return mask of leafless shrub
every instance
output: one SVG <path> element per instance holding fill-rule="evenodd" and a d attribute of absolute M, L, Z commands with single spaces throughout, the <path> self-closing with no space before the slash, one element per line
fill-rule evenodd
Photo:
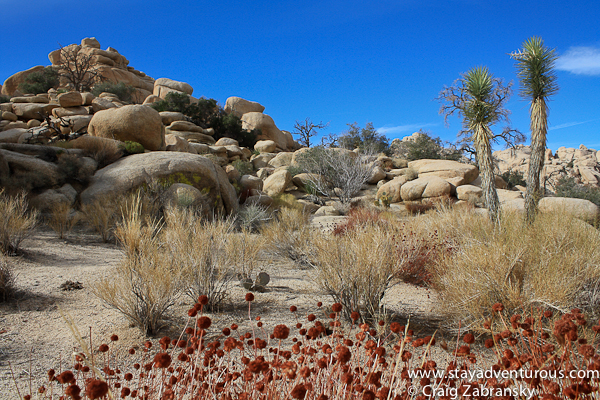
<path fill-rule="evenodd" d="M 332 148 L 314 147 L 300 154 L 297 161 L 300 168 L 308 172 L 308 179 L 310 183 L 319 193 L 333 198 L 337 198 L 343 203 L 349 203 L 354 196 L 356 196 L 361 189 L 363 184 L 370 178 L 374 165 L 370 160 L 369 154 L 358 154 L 344 149 Z"/>

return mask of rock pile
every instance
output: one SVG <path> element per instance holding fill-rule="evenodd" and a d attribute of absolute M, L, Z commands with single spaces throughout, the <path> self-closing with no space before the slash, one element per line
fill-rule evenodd
<path fill-rule="evenodd" d="M 564 176 L 569 176 L 574 178 L 579 183 L 590 185 L 597 187 L 600 185 L 600 152 L 593 149 L 588 149 L 585 145 L 580 145 L 578 149 L 572 148 L 560 147 L 554 155 L 551 149 L 546 150 L 545 162 L 542 172 L 542 182 L 546 182 L 546 188 L 549 192 L 553 192 L 556 184 L 559 179 Z M 521 173 L 526 176 L 528 169 L 531 151 L 529 146 L 519 145 L 514 149 L 510 149 L 494 152 L 493 155 L 497 163 L 498 168 L 501 174 L 507 171 L 516 171 Z"/>

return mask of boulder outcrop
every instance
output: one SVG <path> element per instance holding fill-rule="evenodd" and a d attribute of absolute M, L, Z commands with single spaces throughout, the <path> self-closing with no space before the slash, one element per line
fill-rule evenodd
<path fill-rule="evenodd" d="M 152 152 L 150 153 L 132 155 L 124 158 L 96 172 L 91 181 L 90 185 L 81 193 L 80 197 L 82 204 L 88 204 L 100 198 L 112 198 L 127 192 L 153 180 L 173 180 L 177 182 L 189 184 L 199 190 L 206 197 L 202 204 L 207 204 L 211 207 L 210 211 L 230 213 L 237 210 L 238 204 L 235 190 L 230 183 L 224 170 L 202 155 L 178 152 Z"/>
<path fill-rule="evenodd" d="M 91 135 L 123 141 L 132 141 L 140 143 L 148 150 L 165 150 L 165 129 L 160 114 L 155 110 L 147 106 L 141 105 L 129 105 L 124 107 L 105 110 L 97 112 L 92 118 L 88 127 L 88 133 Z"/>

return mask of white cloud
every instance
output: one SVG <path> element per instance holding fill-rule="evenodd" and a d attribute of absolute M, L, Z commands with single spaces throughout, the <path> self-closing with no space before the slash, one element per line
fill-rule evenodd
<path fill-rule="evenodd" d="M 594 119 L 592 120 L 583 121 L 579 122 L 569 122 L 553 126 L 549 127 L 548 129 L 549 131 L 566 128 L 583 124 L 590 122 L 597 121 L 597 119 Z"/>
<path fill-rule="evenodd" d="M 556 69 L 566 71 L 576 74 L 587 75 L 600 75 L 600 48 L 594 47 L 578 46 L 580 47 L 571 47 L 556 61 Z"/>
<path fill-rule="evenodd" d="M 381 134 L 388 135 L 393 135 L 408 132 L 412 133 L 420 129 L 430 127 L 437 126 L 440 124 L 434 123 L 423 123 L 419 124 L 409 124 L 390 127 L 385 127 L 377 128 L 377 132 Z"/>

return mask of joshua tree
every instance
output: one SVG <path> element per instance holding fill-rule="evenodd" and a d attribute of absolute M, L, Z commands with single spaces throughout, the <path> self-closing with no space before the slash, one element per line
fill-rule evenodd
<path fill-rule="evenodd" d="M 542 39 L 538 37 L 533 37 L 523 43 L 523 48 L 510 55 L 514 59 L 520 81 L 520 93 L 523 98 L 531 101 L 530 109 L 531 155 L 527 178 L 527 187 L 525 199 L 526 220 L 530 223 L 534 221 L 538 202 L 541 196 L 540 185 L 540 177 L 544 162 L 548 124 L 547 118 L 548 112 L 547 102 L 549 97 L 558 91 L 557 79 L 554 69 L 554 64 L 557 58 L 555 50 L 545 47 Z"/>
<path fill-rule="evenodd" d="M 520 135 L 507 128 L 500 135 L 494 135 L 490 128 L 490 126 L 502 121 L 508 122 L 509 111 L 503 107 L 511 93 L 511 84 L 504 86 L 501 79 L 495 78 L 486 67 L 477 67 L 471 69 L 455 82 L 453 86 L 444 88 L 437 99 L 443 103 L 439 113 L 445 115 L 446 123 L 448 117 L 456 113 L 463 119 L 463 128 L 459 135 L 464 137 L 463 141 L 473 142 L 476 152 L 476 157 L 482 178 L 482 187 L 484 194 L 484 200 L 492 222 L 497 223 L 500 217 L 499 199 L 496 190 L 491 148 L 491 141 L 496 141 L 501 138 L 510 143 L 520 139 Z"/>

